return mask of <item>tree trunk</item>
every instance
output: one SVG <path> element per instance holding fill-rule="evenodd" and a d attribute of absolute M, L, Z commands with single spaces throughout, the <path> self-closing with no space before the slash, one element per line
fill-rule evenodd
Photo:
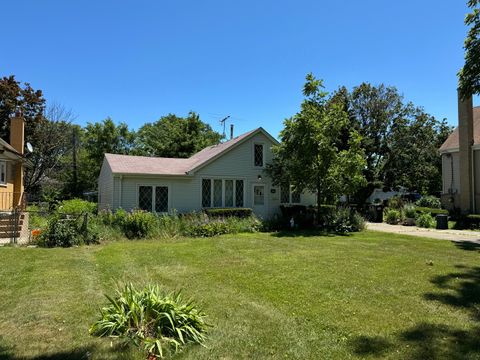
<path fill-rule="evenodd" d="M 317 226 L 320 222 L 321 206 L 321 204 L 322 196 L 320 190 L 320 181 L 317 181 Z"/>

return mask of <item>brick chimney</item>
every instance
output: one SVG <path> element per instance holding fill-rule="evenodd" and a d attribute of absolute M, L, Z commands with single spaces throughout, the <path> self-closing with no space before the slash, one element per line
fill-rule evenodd
<path fill-rule="evenodd" d="M 472 196 L 474 191 L 472 178 L 473 174 L 472 157 L 472 146 L 474 142 L 473 127 L 473 106 L 472 97 L 470 96 L 464 99 L 459 92 L 458 97 L 458 118 L 459 140 L 459 153 L 460 197 L 460 208 L 463 214 L 472 212 L 473 208 Z"/>
<path fill-rule="evenodd" d="M 10 125 L 10 145 L 20 154 L 24 155 L 24 120 L 23 116 L 20 112 L 16 112 L 15 116 L 11 118 Z M 24 186 L 23 181 L 24 173 L 23 162 L 16 162 L 14 166 L 14 173 L 13 178 L 14 184 L 13 193 L 14 191 L 13 197 L 14 205 L 19 205 L 21 201 L 24 190 Z"/>
<path fill-rule="evenodd" d="M 18 153 L 23 154 L 24 152 L 24 120 L 22 114 L 18 111 L 15 116 L 11 118 L 10 127 L 10 144 Z"/>

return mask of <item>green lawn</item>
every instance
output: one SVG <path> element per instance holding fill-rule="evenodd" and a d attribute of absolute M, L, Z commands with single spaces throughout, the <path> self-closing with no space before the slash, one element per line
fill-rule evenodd
<path fill-rule="evenodd" d="M 65 249 L 0 248 L 0 359 L 142 359 L 136 353 L 123 351 L 108 340 L 94 339 L 87 335 L 88 327 L 98 314 L 98 307 L 105 303 L 102 293 L 111 291 L 117 281 L 131 281 L 138 284 L 153 282 L 161 284 L 168 289 L 184 288 L 185 294 L 202 302 L 212 324 L 207 347 L 193 346 L 174 358 L 183 359 L 261 359 L 265 358 L 314 359 L 383 358 L 400 359 L 480 359 L 480 254 L 475 246 L 457 245 L 447 241 L 432 240 L 371 232 L 364 232 L 350 236 L 280 236 L 273 234 L 247 234 L 206 239 L 180 239 L 168 241 L 124 241 L 95 246 Z"/>

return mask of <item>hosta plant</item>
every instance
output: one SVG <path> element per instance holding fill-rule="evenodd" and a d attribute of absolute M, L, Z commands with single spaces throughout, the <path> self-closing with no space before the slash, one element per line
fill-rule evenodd
<path fill-rule="evenodd" d="M 90 327 L 89 333 L 94 336 L 118 338 L 128 344 L 132 344 L 145 353 L 146 358 L 150 359 L 163 358 L 166 354 L 179 352 L 186 344 L 194 343 L 203 345 L 206 339 L 206 331 L 209 326 L 205 321 L 206 315 L 192 300 L 184 300 L 180 292 L 172 293 L 163 293 L 157 285 L 150 285 L 138 290 L 130 283 L 116 290 L 114 297 L 106 296 L 110 304 L 101 309 L 101 318 Z"/>

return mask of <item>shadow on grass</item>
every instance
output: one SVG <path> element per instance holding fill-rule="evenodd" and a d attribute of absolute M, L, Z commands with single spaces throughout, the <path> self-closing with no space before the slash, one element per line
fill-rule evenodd
<path fill-rule="evenodd" d="M 352 233 L 337 233 L 327 232 L 323 230 L 315 229 L 304 229 L 300 230 L 282 230 L 271 234 L 274 237 L 280 237 L 278 238 L 287 237 L 315 237 L 320 236 L 324 237 L 347 236 L 352 236 Z"/>
<path fill-rule="evenodd" d="M 369 356 L 382 356 L 392 351 L 403 353 L 402 358 L 418 360 L 422 359 L 453 359 L 480 358 L 480 329 L 478 325 L 468 328 L 456 328 L 443 324 L 423 322 L 411 328 L 394 334 L 391 342 L 379 337 L 358 336 L 350 341 L 352 352 L 358 355 Z M 431 283 L 437 287 L 438 291 L 424 294 L 426 300 L 443 304 L 450 307 L 461 310 L 467 313 L 476 321 L 480 321 L 480 267 L 466 267 L 458 264 L 455 271 L 445 275 L 437 275 L 431 279 Z"/>
<path fill-rule="evenodd" d="M 98 347 L 92 346 L 81 347 L 77 349 L 68 350 L 29 357 L 19 357 L 14 354 L 14 349 L 10 347 L 5 346 L 0 336 L 0 360 L 90 360 L 95 353 L 101 351 Z M 122 346 L 115 346 L 109 348 L 100 353 L 104 354 L 108 351 L 108 359 L 115 360 L 125 360 L 131 358 L 126 348 Z"/>
<path fill-rule="evenodd" d="M 456 242 L 453 242 L 456 247 L 463 250 L 470 251 L 480 251 L 480 244 L 466 241 L 460 241 Z"/>
<path fill-rule="evenodd" d="M 392 347 L 392 343 L 383 338 L 379 336 L 374 336 L 370 337 L 366 336 L 359 336 L 350 341 L 350 345 L 353 351 L 356 355 L 365 356 L 382 356 Z"/>

